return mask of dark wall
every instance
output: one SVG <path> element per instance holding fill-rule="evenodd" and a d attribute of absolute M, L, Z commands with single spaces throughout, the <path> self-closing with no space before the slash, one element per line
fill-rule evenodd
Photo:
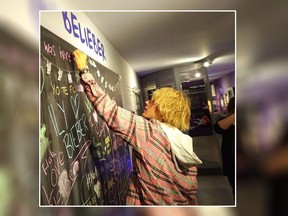
<path fill-rule="evenodd" d="M 131 169 L 131 162 L 127 144 L 116 134 L 110 130 L 102 119 L 97 113 L 87 98 L 79 81 L 78 73 L 75 67 L 71 54 L 76 48 L 41 26 L 41 42 L 40 75 L 41 79 L 40 86 L 41 107 L 40 140 L 40 172 L 41 178 L 40 183 L 41 205 L 112 205 L 125 204 L 125 198 L 130 179 Z M 92 73 L 101 87 L 113 98 L 121 105 L 120 86 L 114 84 L 120 81 L 118 75 L 88 57 L 89 61 L 88 65 Z M 52 63 L 50 73 L 46 66 L 48 61 Z M 59 76 L 59 70 L 63 71 L 62 76 Z M 71 80 L 69 83 L 69 77 L 71 74 Z"/>
<path fill-rule="evenodd" d="M 171 87 L 175 87 L 175 79 L 174 77 L 173 68 L 169 69 L 166 69 L 162 70 L 143 76 L 138 79 L 140 79 L 141 91 L 142 104 L 145 104 L 145 101 L 149 99 L 154 91 L 159 88 L 163 87 L 167 87 L 167 86 Z"/>

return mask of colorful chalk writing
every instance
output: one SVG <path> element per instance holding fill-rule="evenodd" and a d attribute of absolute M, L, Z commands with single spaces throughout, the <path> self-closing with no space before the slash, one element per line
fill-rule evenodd
<path fill-rule="evenodd" d="M 62 48 L 61 45 L 58 45 L 58 50 L 56 47 L 53 43 L 48 43 L 50 42 L 43 41 L 43 45 L 45 53 L 49 55 L 56 56 L 54 57 L 58 56 L 62 61 L 66 61 L 71 63 L 73 61 L 71 52 L 68 51 Z"/>
<path fill-rule="evenodd" d="M 76 77 L 72 72 L 76 70 L 71 58 L 71 54 L 75 48 L 41 26 L 41 86 L 41 114 L 40 141 L 41 155 L 40 168 L 41 180 L 40 185 L 41 205 L 105 205 L 109 204 L 118 205 L 125 205 L 125 198 L 130 180 L 130 175 L 132 170 L 129 152 L 127 145 L 121 138 L 112 131 L 98 114 L 84 92 L 83 87 L 77 79 L 73 78 L 72 81 L 67 79 L 58 79 L 58 69 L 60 68 L 65 72 L 70 71 L 72 77 Z M 104 76 L 107 83 L 114 83 L 119 82 L 118 75 L 96 62 L 90 63 L 90 70 L 99 80 L 102 78 L 97 76 L 97 70 L 101 70 L 101 76 Z M 121 104 L 120 91 L 109 91 L 110 97 L 115 99 Z M 87 32 L 87 44 L 93 44 L 90 40 L 91 33 Z M 52 63 L 49 73 L 46 71 L 48 62 Z M 105 87 L 105 82 L 99 84 Z M 97 51 L 100 52 L 101 44 Z M 78 33 L 73 26 L 75 33 Z"/>
<path fill-rule="evenodd" d="M 52 188 L 52 191 L 50 188 L 50 193 L 48 193 L 46 187 L 42 184 L 42 189 L 45 196 L 46 200 L 49 205 L 52 204 L 57 205 L 64 201 L 63 199 L 67 199 L 70 193 L 72 186 L 75 181 L 77 177 L 77 173 L 76 171 L 76 175 L 68 175 L 68 173 L 65 168 L 64 170 L 65 164 L 64 156 L 63 152 L 61 152 L 57 153 L 50 149 L 48 151 L 48 158 L 44 159 L 41 166 L 43 172 L 45 176 L 50 177 L 49 181 L 50 183 L 49 188 L 53 187 Z M 56 191 L 56 193 L 52 192 Z"/>
<path fill-rule="evenodd" d="M 46 43 L 48 42 L 43 41 L 44 47 L 47 54 L 51 55 L 56 56 L 55 46 L 52 44 Z"/>
<path fill-rule="evenodd" d="M 62 94 L 60 95 L 65 95 L 67 96 L 75 93 L 76 92 L 75 88 L 72 84 L 68 86 L 59 86 L 55 84 L 51 83 L 50 84 L 52 88 L 53 94 L 54 95 L 60 96 L 58 95 Z"/>
<path fill-rule="evenodd" d="M 69 54 L 69 52 L 62 49 L 60 45 L 58 45 L 59 55 L 62 60 L 72 62 L 72 56 L 70 52 Z"/>
<path fill-rule="evenodd" d="M 85 199 L 84 200 L 85 194 L 82 192 L 86 190 L 80 190 L 82 191 L 81 196 L 82 203 L 85 205 L 94 205 L 99 202 L 102 202 L 100 201 L 103 196 L 102 191 L 101 184 L 99 180 L 99 173 L 96 167 L 95 168 L 95 169 L 88 172 L 84 175 L 82 177 L 81 186 L 82 184 L 82 189 L 85 188 L 88 190 L 93 190 L 94 193 L 95 191 L 95 195 L 93 196 L 89 196 Z"/>
<path fill-rule="evenodd" d="M 69 158 L 73 158 L 73 154 L 79 146 L 79 144 L 84 136 L 86 136 L 86 133 L 85 133 L 88 129 L 85 122 L 86 122 L 86 117 L 84 113 L 81 118 L 74 124 L 72 126 L 69 131 L 66 132 L 63 138 L 63 142 L 64 144 Z M 76 131 L 76 137 L 75 139 L 74 135 L 73 131 Z M 77 141 L 76 139 L 77 137 Z"/>
<path fill-rule="evenodd" d="M 79 108 L 80 104 L 78 95 L 73 96 L 70 96 L 70 104 L 75 118 L 75 122 L 72 124 L 68 126 L 66 109 L 63 101 L 62 99 L 61 104 L 56 103 L 57 107 L 52 105 L 52 104 L 48 106 L 49 114 L 56 136 L 60 136 L 63 137 L 62 140 L 64 145 L 65 145 L 67 153 L 69 158 L 72 158 L 73 156 L 74 151 L 79 147 L 79 144 L 84 136 L 86 136 L 86 132 L 88 131 L 88 128 L 86 124 L 86 115 L 82 114 L 80 118 L 78 118 Z M 63 125 L 64 127 L 59 126 L 59 121 L 63 121 L 63 119 L 65 124 Z M 62 115 L 58 115 L 58 119 L 57 119 L 55 114 L 55 110 L 57 110 L 59 114 L 61 113 Z M 75 136 L 74 134 L 76 134 L 76 138 Z"/>
<path fill-rule="evenodd" d="M 64 156 L 63 152 L 59 152 L 58 154 L 53 151 L 49 149 L 47 158 L 43 161 L 41 166 L 43 171 L 45 175 L 48 175 L 48 170 L 49 170 L 56 175 L 56 173 L 60 174 L 60 166 L 63 166 L 65 162 L 64 161 Z M 56 161 L 56 165 L 55 165 L 51 162 Z M 51 167 L 53 168 L 49 169 L 51 165 Z M 55 184 L 54 185 L 55 187 Z"/>

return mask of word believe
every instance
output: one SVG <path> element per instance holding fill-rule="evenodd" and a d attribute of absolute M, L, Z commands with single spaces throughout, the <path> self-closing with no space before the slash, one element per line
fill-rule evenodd
<path fill-rule="evenodd" d="M 83 27 L 77 19 L 76 15 L 71 12 L 69 17 L 68 12 L 62 12 L 63 20 L 65 28 L 69 34 L 73 34 L 74 37 L 80 39 L 80 40 L 83 44 L 86 43 L 86 46 L 90 49 L 94 50 L 95 53 L 101 57 L 103 61 L 107 59 L 106 58 L 104 52 L 104 46 L 101 42 L 91 31 L 88 27 Z"/>

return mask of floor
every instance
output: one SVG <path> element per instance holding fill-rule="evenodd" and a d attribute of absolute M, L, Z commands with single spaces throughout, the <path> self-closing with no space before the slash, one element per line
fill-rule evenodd
<path fill-rule="evenodd" d="M 234 205 L 234 200 L 233 196 L 232 189 L 226 176 L 223 175 L 222 171 L 221 152 L 220 154 L 221 136 L 214 134 L 210 136 L 205 136 L 193 137 L 194 150 L 203 163 L 202 165 L 198 166 L 198 195 L 197 193 L 199 205 L 214 205 L 223 206 Z"/>

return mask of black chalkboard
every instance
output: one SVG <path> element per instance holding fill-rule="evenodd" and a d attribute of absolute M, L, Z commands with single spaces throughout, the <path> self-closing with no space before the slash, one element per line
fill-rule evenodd
<path fill-rule="evenodd" d="M 40 134 L 40 187 L 41 205 L 125 205 L 125 199 L 130 179 L 132 169 L 128 146 L 119 136 L 110 130 L 102 119 L 97 113 L 88 100 L 79 81 L 79 77 L 72 58 L 72 52 L 77 49 L 45 28 L 41 26 L 40 57 L 40 99 L 41 103 Z M 88 56 L 88 66 L 101 87 L 114 99 L 121 105 L 119 78 L 117 74 L 101 65 Z M 46 64 L 51 62 L 51 70 Z M 59 70 L 63 71 L 61 76 L 59 76 Z M 70 74 L 72 80 L 69 81 Z"/>

